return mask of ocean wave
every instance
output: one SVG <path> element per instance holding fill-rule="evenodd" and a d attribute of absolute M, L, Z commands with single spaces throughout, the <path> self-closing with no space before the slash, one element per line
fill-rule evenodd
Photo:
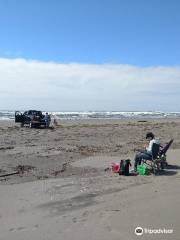
<path fill-rule="evenodd" d="M 57 119 L 68 119 L 72 120 L 74 119 L 78 120 L 79 119 L 133 119 L 152 118 L 176 118 L 180 117 L 180 112 L 170 112 L 150 111 L 126 111 L 77 111 L 65 111 L 59 112 L 61 111 L 51 112 L 50 110 L 49 114 L 55 115 Z M 14 120 L 15 115 L 15 111 L 4 110 L 0 110 L 0 120 Z"/>

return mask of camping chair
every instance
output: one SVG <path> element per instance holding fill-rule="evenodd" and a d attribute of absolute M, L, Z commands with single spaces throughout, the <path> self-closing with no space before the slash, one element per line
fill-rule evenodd
<path fill-rule="evenodd" d="M 160 161 L 159 157 L 160 145 L 155 143 L 153 143 L 152 148 L 152 152 L 151 159 L 147 160 L 143 159 L 142 162 L 150 166 L 153 173 L 156 174 L 157 170 L 160 170 Z M 147 162 L 150 161 L 150 163 Z"/>
<path fill-rule="evenodd" d="M 152 150 L 152 162 L 151 164 L 153 173 L 156 174 L 157 170 L 160 170 L 160 165 L 161 167 L 160 162 L 159 153 L 160 149 L 160 145 L 155 143 L 153 143 Z"/>
<path fill-rule="evenodd" d="M 168 164 L 166 160 L 166 153 L 169 148 L 173 142 L 174 140 L 175 139 L 171 139 L 161 150 L 160 148 L 159 154 L 159 158 L 161 158 L 161 164 L 162 166 L 160 167 L 165 168 L 163 167 L 168 165 Z"/>
<path fill-rule="evenodd" d="M 153 143 L 152 150 L 152 155 L 151 164 L 148 164 L 147 161 L 148 160 L 143 160 L 144 163 L 148 165 L 150 165 L 152 170 L 155 175 L 156 173 L 156 172 L 164 169 L 168 164 L 166 160 L 166 154 L 169 148 L 173 142 L 173 139 L 171 139 L 164 147 L 160 149 L 160 145 L 155 143 Z"/>

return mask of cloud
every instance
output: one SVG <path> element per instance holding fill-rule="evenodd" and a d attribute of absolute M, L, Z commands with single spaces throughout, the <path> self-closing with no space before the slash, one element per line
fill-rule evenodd
<path fill-rule="evenodd" d="M 4 94 L 0 94 L 0 109 L 14 108 L 18 109 L 33 108 L 55 110 L 168 110 L 176 111 L 180 109 L 178 103 L 180 99 L 180 66 L 170 67 L 157 66 L 155 67 L 140 67 L 122 64 L 89 64 L 71 63 L 67 64 L 52 62 L 44 62 L 35 60 L 17 59 L 10 59 L 0 58 L 0 75 L 1 77 L 0 92 Z"/>

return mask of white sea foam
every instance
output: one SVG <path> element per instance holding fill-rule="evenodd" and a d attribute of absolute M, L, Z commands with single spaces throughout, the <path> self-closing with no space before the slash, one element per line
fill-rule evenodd
<path fill-rule="evenodd" d="M 64 111 L 60 112 L 60 111 L 53 112 L 49 111 L 50 114 L 54 115 L 58 119 L 124 119 L 128 118 L 131 119 L 154 118 L 175 118 L 180 117 L 180 112 L 172 112 L 152 111 L 126 111 L 77 111 Z M 0 120 L 14 120 L 15 111 L 9 110 L 0 110 Z"/>

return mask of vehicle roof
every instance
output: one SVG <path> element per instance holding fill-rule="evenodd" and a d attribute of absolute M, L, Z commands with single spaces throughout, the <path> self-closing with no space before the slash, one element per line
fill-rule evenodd
<path fill-rule="evenodd" d="M 30 113 L 28 112 L 34 113 L 38 113 L 42 114 L 42 111 L 32 110 L 28 110 L 23 113 L 27 112 Z"/>
<path fill-rule="evenodd" d="M 36 112 L 40 112 L 42 111 L 36 110 L 27 110 L 30 111 Z"/>

